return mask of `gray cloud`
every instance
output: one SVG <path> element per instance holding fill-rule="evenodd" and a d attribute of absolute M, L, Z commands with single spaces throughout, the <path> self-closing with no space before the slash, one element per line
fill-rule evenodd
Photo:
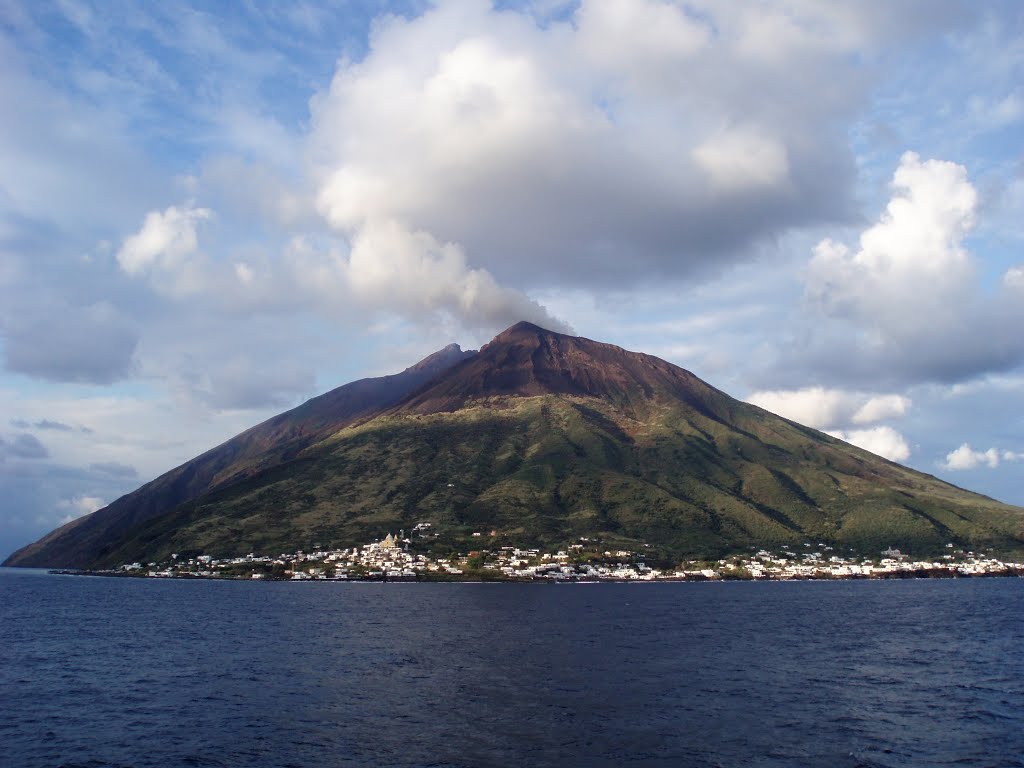
<path fill-rule="evenodd" d="M 27 433 L 23 433 L 12 437 L 0 438 L 0 461 L 6 457 L 31 460 L 48 458 L 49 452 L 43 443 L 33 435 Z"/>
<path fill-rule="evenodd" d="M 131 321 L 109 303 L 98 302 L 87 306 L 54 305 L 38 307 L 30 314 L 0 318 L 0 328 L 6 339 L 6 365 L 8 370 L 57 381 L 74 381 L 107 384 L 129 375 L 138 338 L 138 332 Z"/>
<path fill-rule="evenodd" d="M 36 422 L 28 422 L 24 419 L 12 419 L 10 423 L 12 427 L 16 427 L 19 429 L 28 429 L 33 426 L 36 429 L 50 429 L 59 432 L 71 432 L 75 431 L 75 427 L 58 421 L 51 421 L 48 419 L 41 419 Z"/>
<path fill-rule="evenodd" d="M 215 410 L 232 410 L 291 406 L 302 398 L 317 394 L 315 371 L 319 356 L 332 346 L 328 342 L 291 323 L 281 323 L 278 317 L 255 313 L 236 316 L 219 308 L 203 307 L 203 311 L 183 312 L 172 304 L 157 322 L 151 323 L 149 336 L 138 350 L 141 374 L 164 381 L 178 401 L 189 406 Z"/>
<path fill-rule="evenodd" d="M 135 478 L 138 474 L 137 470 L 132 466 L 115 462 L 98 462 L 89 464 L 89 470 L 98 473 L 118 478 Z"/>
<path fill-rule="evenodd" d="M 250 409 L 266 407 L 284 407 L 294 403 L 297 393 L 312 391 L 314 383 L 312 371 L 308 369 L 291 369 L 287 367 L 268 366 L 261 360 L 236 356 L 214 367 L 204 365 L 200 371 L 195 369 L 183 371 L 181 378 L 193 398 L 213 409 Z"/>
<path fill-rule="evenodd" d="M 45 430 L 52 430 L 66 432 L 74 431 L 74 427 L 64 423 L 47 419 L 43 419 L 34 423 L 33 426 L 38 429 Z"/>

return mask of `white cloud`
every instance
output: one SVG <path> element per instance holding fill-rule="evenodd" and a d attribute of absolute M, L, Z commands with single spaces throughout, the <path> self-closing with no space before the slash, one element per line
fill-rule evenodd
<path fill-rule="evenodd" d="M 56 505 L 56 510 L 66 512 L 57 525 L 63 525 L 85 515 L 93 512 L 106 506 L 106 502 L 97 497 L 83 495 L 61 500 Z"/>
<path fill-rule="evenodd" d="M 804 342 L 780 364 L 790 369 L 803 364 L 818 371 L 827 370 L 837 379 L 858 379 L 889 383 L 913 381 L 959 381 L 983 372 L 1010 369 L 1024 360 L 1024 337 L 1015 331 L 1024 320 L 1024 303 L 1013 295 L 1018 274 L 1011 268 L 994 294 L 982 288 L 978 260 L 966 249 L 965 240 L 977 222 L 978 196 L 964 166 L 940 160 L 924 160 L 910 152 L 904 154 L 892 180 L 893 195 L 878 222 L 863 232 L 855 249 L 829 238 L 819 242 L 805 274 L 808 315 L 802 317 Z"/>
<path fill-rule="evenodd" d="M 1024 290 L 1024 266 L 1017 266 L 1011 268 L 1004 273 L 1003 282 L 1007 287 L 1016 290 Z"/>
<path fill-rule="evenodd" d="M 1024 460 L 1024 454 L 1007 450 L 1001 450 L 993 447 L 983 451 L 973 449 L 969 443 L 963 443 L 960 447 L 947 454 L 945 461 L 941 466 L 948 471 L 971 470 L 983 466 L 994 469 L 998 467 L 1001 461 L 1006 462 L 1011 462 Z"/>
<path fill-rule="evenodd" d="M 904 154 L 891 182 L 894 194 L 879 222 L 861 234 L 859 248 L 853 253 L 847 246 L 827 239 L 819 243 L 809 267 L 808 292 L 826 311 L 863 320 L 887 334 L 904 334 L 944 324 L 942 310 L 971 283 L 973 268 L 962 241 L 974 224 L 978 197 L 963 166 L 938 160 L 923 161 L 910 151 Z"/>
<path fill-rule="evenodd" d="M 839 390 L 831 390 L 820 387 L 813 387 L 797 390 L 758 391 L 749 396 L 747 401 L 773 413 L 814 428 L 823 428 L 835 425 L 844 420 L 844 415 L 850 411 L 850 404 L 848 394 Z"/>
<path fill-rule="evenodd" d="M 772 412 L 811 427 L 819 429 L 834 428 L 850 424 L 861 425 L 902 417 L 911 405 L 911 399 L 897 394 L 873 395 L 865 393 L 819 387 L 810 387 L 797 390 L 766 390 L 752 393 L 746 401 Z"/>
<path fill-rule="evenodd" d="M 905 396 L 893 394 L 874 396 L 865 402 L 850 418 L 854 424 L 868 424 L 902 417 L 911 405 L 911 400 Z"/>
<path fill-rule="evenodd" d="M 906 440 L 900 433 L 888 426 L 879 426 L 868 429 L 845 431 L 831 431 L 827 434 L 895 462 L 902 462 L 909 458 L 911 452 Z"/>
<path fill-rule="evenodd" d="M 359 230 L 354 240 L 346 271 L 349 285 L 356 297 L 374 307 L 388 307 L 397 312 L 413 316 L 443 310 L 467 325 L 482 324 L 486 326 L 510 324 L 518 319 L 528 320 L 557 331 L 571 330 L 565 323 L 552 317 L 538 304 L 519 292 L 501 287 L 486 270 L 468 268 L 462 248 L 452 243 L 439 243 L 426 232 L 411 232 L 394 222 L 374 222 Z"/>
<path fill-rule="evenodd" d="M 681 5 L 650 0 L 583 2 L 569 20 L 538 25 L 528 14 L 496 10 L 481 0 L 439 3 L 415 19 L 390 18 L 379 23 L 363 60 L 340 62 L 329 90 L 314 98 L 308 159 L 319 211 L 338 233 L 356 238 L 361 227 L 390 222 L 460 247 L 470 267 L 485 270 L 499 284 L 526 290 L 557 283 L 620 288 L 657 279 L 715 272 L 736 261 L 751 243 L 772 238 L 798 222 L 840 220 L 850 215 L 850 153 L 836 126 L 859 100 L 854 73 L 843 61 L 843 45 L 808 47 L 795 58 L 782 47 L 778 66 L 792 77 L 769 74 L 737 46 L 751 24 L 730 6 L 711 4 Z M 805 38 L 835 32 L 841 19 L 809 8 L 791 8 L 774 15 L 812 18 L 801 29 Z M 795 97 L 793 76 L 809 89 L 826 86 L 843 97 L 826 101 Z"/>
<path fill-rule="evenodd" d="M 212 210 L 187 205 L 181 208 L 171 206 L 162 212 L 153 210 L 147 214 L 140 230 L 125 239 L 117 254 L 117 262 L 129 274 L 138 274 L 156 266 L 169 271 L 180 267 L 198 250 L 197 223 L 212 218 Z"/>

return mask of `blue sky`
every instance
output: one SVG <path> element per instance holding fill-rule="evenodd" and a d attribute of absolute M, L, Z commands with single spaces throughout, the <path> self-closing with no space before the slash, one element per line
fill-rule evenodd
<path fill-rule="evenodd" d="M 661 356 L 738 396 L 965 487 L 1024 505 L 1024 59 L 1024 10 L 1017 2 L 759 2 L 636 0 L 504 2 L 183 3 L 0 2 L 0 463 L 0 557 L 277 412 L 354 378 L 398 371 L 453 340 L 473 349 L 519 318 Z"/>

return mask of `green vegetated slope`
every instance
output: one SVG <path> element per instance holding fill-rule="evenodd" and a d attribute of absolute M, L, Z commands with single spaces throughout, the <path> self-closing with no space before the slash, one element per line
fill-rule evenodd
<path fill-rule="evenodd" d="M 109 555 L 111 563 L 190 550 L 219 554 L 287 551 L 318 546 L 351 546 L 429 520 L 451 547 L 465 551 L 494 541 L 559 546 L 583 537 L 598 538 L 614 547 L 651 550 L 652 559 L 675 560 L 691 556 L 712 556 L 752 546 L 779 546 L 814 540 L 873 553 L 892 545 L 916 552 L 938 552 L 948 541 L 1010 549 L 1022 546 L 1022 511 L 966 492 L 730 398 L 709 388 L 707 412 L 654 398 L 624 417 L 622 408 L 599 398 L 570 395 L 502 396 L 437 413 L 390 413 L 344 430 L 274 471 L 194 502 L 142 530 Z"/>

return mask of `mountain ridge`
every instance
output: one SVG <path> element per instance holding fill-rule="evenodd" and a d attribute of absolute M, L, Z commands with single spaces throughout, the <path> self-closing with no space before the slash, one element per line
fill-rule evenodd
<path fill-rule="evenodd" d="M 458 344 L 450 344 L 397 374 L 361 379 L 340 386 L 260 423 L 159 476 L 94 513 L 75 519 L 11 554 L 2 565 L 80 567 L 100 549 L 91 545 L 96 533 L 102 534 L 112 525 L 135 526 L 197 496 L 241 480 L 264 467 L 288 460 L 319 439 L 366 414 L 392 404 L 452 366 L 475 355 L 476 351 L 463 351 Z M 60 558 L 52 562 L 46 560 L 51 557 Z M 65 538 L 77 531 L 73 539 Z"/>

